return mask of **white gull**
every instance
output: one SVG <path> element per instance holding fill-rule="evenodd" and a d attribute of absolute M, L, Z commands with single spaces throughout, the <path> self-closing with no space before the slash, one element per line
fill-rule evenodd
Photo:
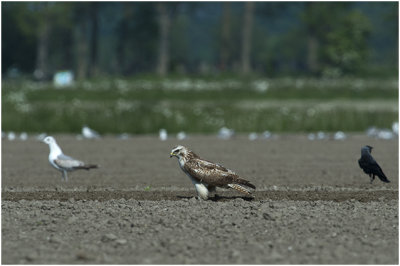
<path fill-rule="evenodd" d="M 92 129 L 87 126 L 83 126 L 82 130 L 82 134 L 84 138 L 91 139 L 96 139 L 100 138 L 100 137 L 99 133 Z"/>
<path fill-rule="evenodd" d="M 167 130 L 163 128 L 159 130 L 159 138 L 162 142 L 163 141 L 167 140 L 168 136 Z"/>
<path fill-rule="evenodd" d="M 42 141 L 49 145 L 50 151 L 48 159 L 51 165 L 62 173 L 62 179 L 66 181 L 68 180 L 67 172 L 82 169 L 88 170 L 92 168 L 97 168 L 97 165 L 90 164 L 90 165 L 63 154 L 62 150 L 58 145 L 55 140 L 52 136 L 48 136 Z"/>

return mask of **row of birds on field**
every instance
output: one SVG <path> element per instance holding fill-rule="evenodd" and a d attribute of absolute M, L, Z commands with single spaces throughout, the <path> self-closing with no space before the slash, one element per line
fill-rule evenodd
<path fill-rule="evenodd" d="M 178 145 L 171 150 L 170 157 L 174 157 L 178 158 L 178 162 L 181 169 L 189 178 L 193 184 L 197 192 L 199 198 L 206 200 L 211 192 L 215 192 L 217 187 L 228 188 L 234 189 L 242 193 L 250 195 L 252 191 L 256 189 L 256 186 L 246 179 L 241 177 L 233 171 L 219 164 L 201 158 L 195 153 L 184 146 Z M 49 162 L 53 167 L 61 172 L 63 180 L 67 181 L 68 177 L 67 172 L 82 169 L 88 170 L 99 167 L 95 164 L 87 164 L 64 154 L 53 136 L 45 136 L 43 142 L 49 145 L 50 152 L 48 158 Z M 365 173 L 369 175 L 371 185 L 377 175 L 382 182 L 390 183 L 379 165 L 371 155 L 372 147 L 368 145 L 361 148 L 361 157 L 358 161 L 360 167 Z"/>
<path fill-rule="evenodd" d="M 380 129 L 376 127 L 369 127 L 366 131 L 367 136 L 379 139 L 385 139 L 387 140 L 392 139 L 398 136 L 398 129 L 399 125 L 397 121 L 392 124 L 392 129 Z M 322 131 L 315 133 L 309 133 L 307 137 L 309 141 L 318 140 L 326 140 L 330 139 L 337 140 L 345 140 L 348 136 L 342 131 L 338 131 L 331 135 Z M 98 139 L 102 136 L 98 132 L 92 129 L 87 126 L 83 126 L 80 134 L 75 137 L 79 140 L 86 139 Z M 249 133 L 248 138 L 251 142 L 258 139 L 273 139 L 279 136 L 268 131 L 265 131 L 259 134 L 255 132 Z M 230 139 L 234 138 L 236 134 L 234 129 L 226 128 L 228 127 L 222 127 L 218 132 L 217 137 L 220 139 Z M 23 141 L 28 139 L 28 135 L 25 131 L 18 135 L 13 132 L 7 132 L 9 133 L 2 132 L 2 138 L 6 138 L 11 141 L 18 139 Z M 158 134 L 161 141 L 164 141 L 170 138 L 166 129 L 160 129 Z M 176 139 L 183 140 L 188 137 L 185 132 L 181 131 L 176 134 Z M 129 133 L 123 133 L 117 136 L 122 140 L 131 138 Z M 47 136 L 44 132 L 35 137 L 39 140 L 43 140 Z"/>

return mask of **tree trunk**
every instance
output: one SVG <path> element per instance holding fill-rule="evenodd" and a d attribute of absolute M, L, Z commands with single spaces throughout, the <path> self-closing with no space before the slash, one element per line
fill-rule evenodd
<path fill-rule="evenodd" d="M 159 49 L 158 54 L 157 73 L 160 75 L 166 75 L 168 70 L 169 56 L 169 38 L 170 22 L 170 18 L 168 12 L 168 8 L 166 3 L 157 3 L 157 7 L 159 18 Z"/>
<path fill-rule="evenodd" d="M 97 76 L 99 71 L 98 64 L 98 15 L 98 11 L 99 3 L 95 2 L 92 2 L 91 7 L 90 14 L 91 26 L 91 30 L 90 51 L 90 76 Z"/>
<path fill-rule="evenodd" d="M 49 74 L 48 71 L 48 52 L 49 40 L 50 24 L 46 15 L 45 16 L 42 21 L 42 23 L 38 31 L 37 48 L 36 67 L 34 73 L 35 78 L 41 80 L 43 80 L 47 78 Z M 43 7 L 46 9 L 47 7 L 48 6 Z M 43 12 L 46 13 L 46 11 Z"/>
<path fill-rule="evenodd" d="M 230 61 L 231 53 L 231 18 L 230 3 L 228 2 L 224 2 L 223 5 L 222 15 L 221 30 L 221 37 L 220 58 L 220 68 L 223 72 L 227 69 L 229 61 Z"/>
<path fill-rule="evenodd" d="M 242 42 L 242 73 L 245 74 L 251 72 L 251 65 L 250 61 L 251 49 L 252 29 L 254 10 L 254 2 L 246 2 L 245 4 L 244 17 L 243 29 Z"/>
<path fill-rule="evenodd" d="M 310 72 L 314 73 L 318 72 L 319 68 L 318 59 L 318 50 L 319 46 L 318 41 L 316 37 L 312 35 L 309 35 L 307 45 L 307 66 Z"/>
<path fill-rule="evenodd" d="M 116 72 L 120 74 L 126 74 L 126 50 L 125 52 L 127 42 L 128 40 L 127 36 L 129 36 L 128 33 L 129 35 L 127 24 L 129 20 L 130 20 L 132 16 L 131 7 L 131 3 L 125 2 L 122 3 L 123 7 L 122 20 L 120 25 L 118 28 L 117 49 L 116 54 L 117 64 L 116 68 Z"/>
<path fill-rule="evenodd" d="M 76 72 L 76 76 L 78 80 L 83 80 L 87 77 L 88 71 L 88 48 L 87 33 L 86 35 L 87 29 L 87 25 L 84 21 L 79 23 L 77 23 L 75 29 L 74 37 L 75 41 L 75 54 Z"/>

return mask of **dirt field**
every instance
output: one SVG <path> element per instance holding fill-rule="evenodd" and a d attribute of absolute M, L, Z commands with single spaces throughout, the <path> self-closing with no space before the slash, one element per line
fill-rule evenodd
<path fill-rule="evenodd" d="M 359 135 L 351 135 L 346 141 L 308 141 L 305 135 L 285 135 L 273 140 L 249 141 L 245 135 L 231 140 L 220 140 L 213 136 L 195 136 L 183 141 L 172 139 L 162 142 L 150 136 L 120 140 L 110 136 L 99 140 L 76 140 L 74 136 L 55 135 L 65 154 L 100 165 L 99 169 L 70 173 L 68 183 L 61 182 L 61 174 L 51 167 L 47 160 L 48 146 L 33 139 L 26 141 L 2 141 L 2 264 L 72 264 L 117 263 L 164 264 L 168 263 L 229 264 L 245 263 L 280 264 L 310 263 L 315 264 L 398 264 L 398 140 L 377 140 Z M 169 151 L 177 144 L 186 145 L 204 158 L 221 163 L 254 183 L 258 187 L 252 197 L 244 196 L 233 191 L 220 190 L 207 201 L 201 201 L 194 198 L 196 194 L 190 181 L 179 168 L 176 158 L 169 158 Z M 377 180 L 371 185 L 357 163 L 361 146 L 368 144 L 374 147 L 373 154 L 391 181 L 388 185 Z"/>

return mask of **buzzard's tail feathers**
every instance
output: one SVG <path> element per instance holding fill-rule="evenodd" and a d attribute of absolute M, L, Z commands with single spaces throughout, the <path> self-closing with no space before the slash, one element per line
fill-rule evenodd
<path fill-rule="evenodd" d="M 238 184 L 228 184 L 228 187 L 232 188 L 242 193 L 246 194 L 250 194 L 250 190 L 249 190 L 246 188 Z"/>
<path fill-rule="evenodd" d="M 248 182 L 245 184 L 243 184 L 253 189 L 256 189 L 255 185 L 251 184 L 253 183 Z"/>
<path fill-rule="evenodd" d="M 244 179 L 240 178 L 239 177 L 236 181 L 238 184 L 243 185 L 249 187 L 253 189 L 256 189 L 255 185 L 254 185 L 248 181 Z"/>

